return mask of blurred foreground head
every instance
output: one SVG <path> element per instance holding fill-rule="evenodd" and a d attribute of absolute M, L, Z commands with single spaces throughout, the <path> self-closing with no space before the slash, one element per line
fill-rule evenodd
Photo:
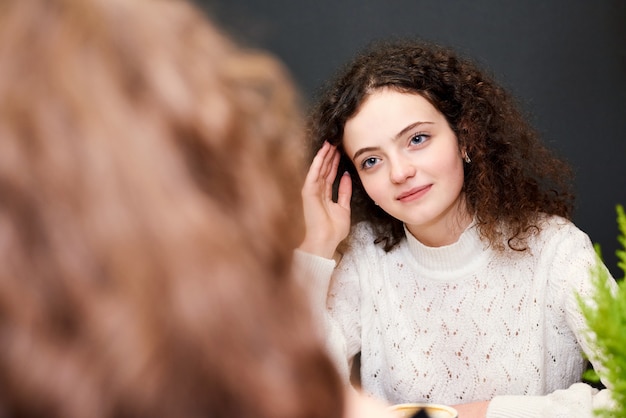
<path fill-rule="evenodd" d="M 297 97 L 283 68 L 270 56 L 236 47 L 187 2 L 160 0 L 13 0 L 0 3 L 0 416 L 132 417 L 330 417 L 342 414 L 340 383 L 311 328 L 307 308 L 290 277 L 291 254 L 301 237 L 302 132 Z"/>

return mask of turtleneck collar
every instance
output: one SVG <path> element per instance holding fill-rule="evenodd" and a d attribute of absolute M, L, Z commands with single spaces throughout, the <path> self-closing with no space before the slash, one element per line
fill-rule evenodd
<path fill-rule="evenodd" d="M 410 254 L 410 259 L 415 262 L 418 269 L 424 271 L 428 271 L 431 276 L 443 279 L 457 278 L 473 271 L 478 264 L 482 264 L 489 257 L 488 244 L 481 240 L 478 229 L 475 222 L 472 222 L 464 231 L 456 242 L 449 245 L 438 247 L 430 247 L 423 244 L 415 238 L 405 226 L 407 249 Z"/>

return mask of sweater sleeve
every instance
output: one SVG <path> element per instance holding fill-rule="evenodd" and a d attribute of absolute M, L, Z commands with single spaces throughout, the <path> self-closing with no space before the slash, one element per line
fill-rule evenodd
<path fill-rule="evenodd" d="M 595 409 L 611 408 L 612 400 L 608 389 L 599 391 L 584 383 L 575 383 L 567 389 L 559 390 L 544 396 L 497 396 L 491 402 L 487 411 L 487 418 L 531 418 L 535 417 L 556 418 L 593 418 Z"/>
<path fill-rule="evenodd" d="M 296 250 L 294 264 L 301 278 L 305 281 L 303 285 L 309 294 L 309 299 L 312 306 L 314 318 L 323 334 L 328 352 L 346 384 L 350 381 L 350 371 L 353 358 L 360 350 L 360 327 L 358 277 L 354 274 L 350 274 L 350 269 L 346 269 L 346 261 L 342 259 L 341 268 L 335 268 L 335 261 Z"/>
<path fill-rule="evenodd" d="M 596 369 L 602 367 L 594 353 L 594 349 L 588 338 L 586 322 L 578 304 L 577 295 L 587 298 L 593 290 L 591 273 L 597 262 L 596 255 L 589 237 L 569 222 L 564 221 L 553 235 L 551 235 L 541 250 L 551 255 L 547 258 L 549 266 L 548 287 L 555 294 L 558 308 L 564 316 L 565 322 L 574 334 L 579 345 Z M 496 396 L 491 402 L 487 412 L 487 418 L 548 417 L 593 418 L 595 409 L 612 407 L 610 389 L 598 390 L 584 383 L 576 383 L 571 386 L 543 396 Z M 600 268 L 606 268 L 603 264 Z"/>

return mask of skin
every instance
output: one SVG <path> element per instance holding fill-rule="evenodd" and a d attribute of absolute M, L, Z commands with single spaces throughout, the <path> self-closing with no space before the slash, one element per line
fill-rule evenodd
<path fill-rule="evenodd" d="M 339 151 L 328 143 L 325 143 L 316 155 L 307 174 L 302 191 L 302 195 L 306 230 L 304 240 L 299 248 L 303 251 L 326 258 L 332 258 L 339 243 L 348 235 L 350 228 L 350 201 L 352 190 L 351 176 L 345 172 L 340 181 L 337 203 L 332 200 L 332 189 L 333 181 L 336 177 L 340 156 Z"/>
<path fill-rule="evenodd" d="M 448 245 L 457 241 L 472 219 L 465 206 L 463 191 L 463 152 L 459 149 L 458 140 L 443 115 L 422 96 L 383 88 L 372 93 L 355 114 L 345 125 L 343 143 L 344 149 L 353 162 L 368 195 L 386 212 L 404 222 L 408 229 L 420 242 L 433 247 Z M 332 200 L 332 184 L 337 175 L 340 154 L 336 147 L 325 143 L 314 158 L 302 189 L 306 230 L 305 238 L 300 247 L 302 251 L 332 259 L 340 242 L 347 237 L 350 229 L 350 202 L 352 187 L 350 175 L 346 172 L 341 177 L 337 202 Z M 489 402 L 483 401 L 454 406 L 464 418 L 485 418 Z"/>
<path fill-rule="evenodd" d="M 457 138 L 444 117 L 429 101 L 417 94 L 402 93 L 389 89 L 381 89 L 372 94 L 362 105 L 357 114 L 345 124 L 343 143 L 348 155 L 353 161 L 367 194 L 387 213 L 405 223 L 408 230 L 424 244 L 434 248 L 455 243 L 464 229 L 469 225 L 471 218 L 465 207 L 462 191 L 464 178 L 462 153 L 459 149 Z"/>
<path fill-rule="evenodd" d="M 481 402 L 476 402 L 465 404 L 452 406 L 457 410 L 459 418 L 484 418 L 486 417 L 489 404 L 489 401 L 483 401 Z"/>
<path fill-rule="evenodd" d="M 471 216 L 466 209 L 463 194 L 463 160 L 456 136 L 441 113 L 419 94 L 400 93 L 390 89 L 380 89 L 370 95 L 355 115 L 347 121 L 344 131 L 343 146 L 354 163 L 367 193 L 386 212 L 404 222 L 411 233 L 424 244 L 437 247 L 454 243 L 471 221 Z M 352 189 L 350 176 L 345 172 L 341 177 L 337 202 L 332 201 L 332 186 L 339 162 L 339 150 L 325 142 L 312 162 L 302 190 L 306 228 L 305 238 L 299 249 L 325 258 L 332 258 L 339 243 L 348 236 L 350 225 L 350 200 Z"/>
<path fill-rule="evenodd" d="M 352 388 L 348 388 L 346 399 L 346 410 L 344 416 L 347 418 L 399 418 L 389 409 L 389 405 L 377 399 L 359 392 Z"/>

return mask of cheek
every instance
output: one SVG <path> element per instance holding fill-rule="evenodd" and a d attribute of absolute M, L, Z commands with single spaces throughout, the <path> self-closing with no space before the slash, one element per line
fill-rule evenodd
<path fill-rule="evenodd" d="M 382 194 L 385 188 L 378 176 L 367 175 L 369 176 L 360 176 L 361 183 L 366 193 L 374 202 L 378 202 L 381 200 Z"/>
<path fill-rule="evenodd" d="M 437 168 L 433 167 L 440 175 L 445 177 L 447 181 L 453 184 L 463 184 L 464 180 L 464 174 L 463 163 L 460 157 L 452 153 L 448 153 L 449 157 L 444 160 L 440 160 Z"/>
<path fill-rule="evenodd" d="M 464 174 L 463 163 L 457 161 L 456 163 L 452 164 L 449 169 L 449 176 L 447 181 L 450 188 L 454 195 L 461 193 L 464 185 Z"/>

